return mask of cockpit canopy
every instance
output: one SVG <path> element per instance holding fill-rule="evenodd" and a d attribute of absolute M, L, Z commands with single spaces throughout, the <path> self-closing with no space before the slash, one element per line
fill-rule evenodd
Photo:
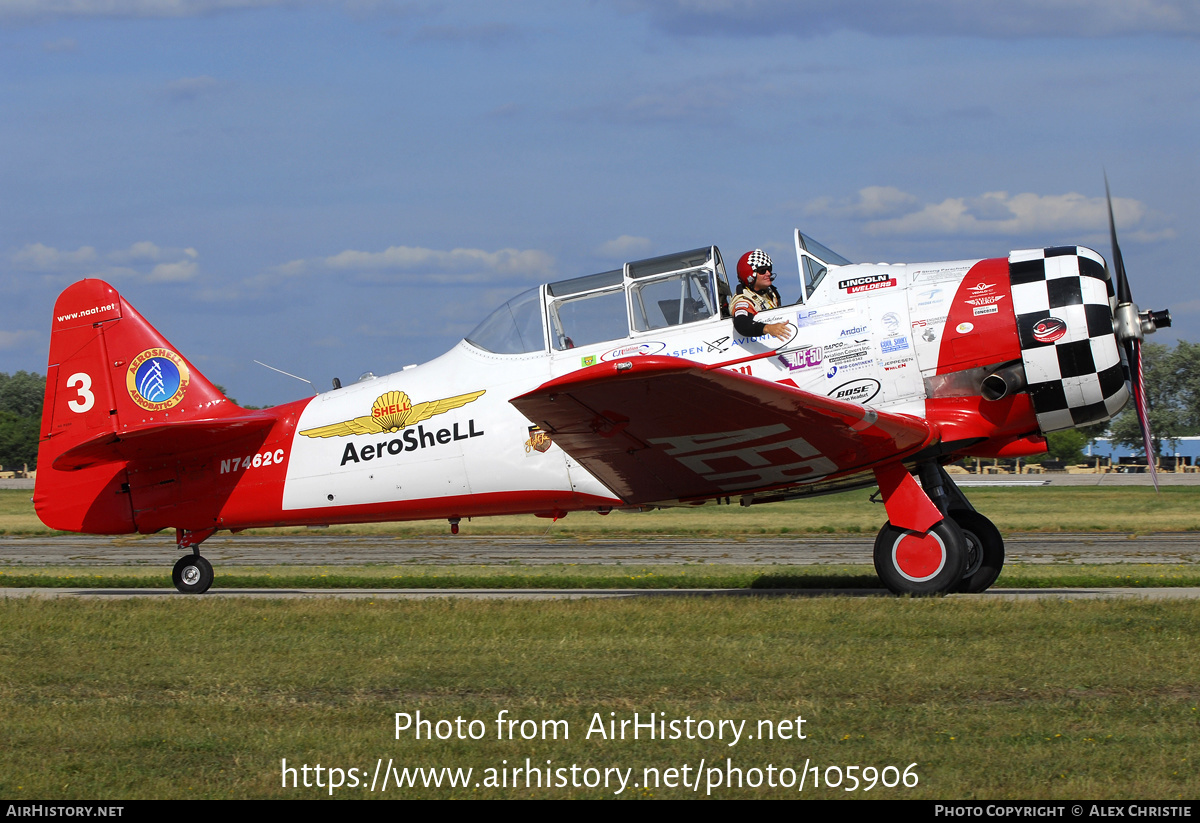
<path fill-rule="evenodd" d="M 641 333 L 696 323 L 718 317 L 728 317 L 728 302 L 731 292 L 721 254 L 715 245 L 627 263 L 622 268 L 551 283 L 523 292 L 496 310 L 465 338 L 474 346 L 501 355 L 566 350 L 604 342 L 622 340 Z M 849 262 L 796 230 L 796 250 L 800 277 L 798 302 L 806 302 L 817 288 L 829 266 L 845 265 Z"/>

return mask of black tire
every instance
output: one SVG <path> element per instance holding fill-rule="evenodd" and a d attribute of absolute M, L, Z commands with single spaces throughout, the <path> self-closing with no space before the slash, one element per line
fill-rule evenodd
<path fill-rule="evenodd" d="M 172 577 L 173 583 L 180 592 L 190 594 L 200 594 L 206 592 L 212 584 L 214 579 L 214 572 L 210 562 L 202 556 L 188 554 L 179 559 L 173 568 Z"/>
<path fill-rule="evenodd" d="M 965 593 L 980 593 L 986 591 L 996 580 L 1001 573 L 1005 558 L 1003 539 L 991 520 L 976 512 L 960 510 L 951 512 L 950 516 L 961 528 L 967 543 L 967 556 L 962 581 L 956 590 Z"/>
<path fill-rule="evenodd" d="M 920 596 L 939 595 L 954 591 L 961 584 L 966 557 L 966 541 L 960 527 L 952 519 L 943 519 L 926 534 L 900 529 L 886 523 L 877 536 L 874 549 L 874 561 L 877 573 L 887 588 L 894 593 Z"/>

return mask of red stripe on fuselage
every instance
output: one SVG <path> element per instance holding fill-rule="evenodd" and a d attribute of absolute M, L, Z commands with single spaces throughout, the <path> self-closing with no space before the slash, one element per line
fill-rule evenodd
<path fill-rule="evenodd" d="M 980 261 L 972 266 L 959 285 L 948 314 L 938 357 L 937 374 L 946 374 L 972 368 L 994 365 L 1022 358 L 1012 301 L 1008 264 L 1006 257 Z"/>

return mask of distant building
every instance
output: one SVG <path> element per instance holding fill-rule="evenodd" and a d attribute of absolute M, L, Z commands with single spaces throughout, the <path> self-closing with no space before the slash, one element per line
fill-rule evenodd
<path fill-rule="evenodd" d="M 1113 462 L 1120 462 L 1121 458 L 1145 458 L 1141 448 L 1135 450 L 1123 445 L 1113 444 L 1109 438 L 1098 438 L 1089 442 L 1084 450 L 1085 456 L 1110 458 Z M 1185 465 L 1200 465 L 1200 437 L 1183 437 L 1175 440 L 1164 440 L 1161 457 L 1180 457 Z"/>

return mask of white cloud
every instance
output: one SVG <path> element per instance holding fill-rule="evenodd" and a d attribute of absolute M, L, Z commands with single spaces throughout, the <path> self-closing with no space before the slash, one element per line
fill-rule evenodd
<path fill-rule="evenodd" d="M 199 273 L 197 264 L 191 259 L 169 263 L 161 263 L 155 266 L 146 277 L 147 282 L 183 282 L 193 279 Z"/>
<path fill-rule="evenodd" d="M 147 282 L 180 282 L 192 279 L 198 274 L 198 252 L 193 248 L 166 248 L 149 241 L 138 241 L 124 249 L 114 250 L 101 255 L 91 246 L 83 246 L 74 251 L 60 250 L 41 243 L 28 244 L 10 257 L 15 269 L 55 276 L 77 278 L 88 276 L 111 280 L 143 280 Z"/>
<path fill-rule="evenodd" d="M 990 192 L 975 198 L 949 198 L 939 203 L 927 204 L 921 209 L 899 217 L 868 222 L 865 228 L 869 234 L 1012 235 L 1034 232 L 1077 230 L 1090 231 L 1100 230 L 1107 226 L 1108 213 L 1105 199 L 1100 197 L 1089 198 L 1077 193 L 1058 195 L 1043 195 L 1024 193 L 1010 196 L 1007 192 Z M 1113 209 L 1118 226 L 1132 227 L 1141 222 L 1146 213 L 1145 205 L 1131 199 L 1114 198 Z"/>
<path fill-rule="evenodd" d="M 551 273 L 554 258 L 541 250 L 520 250 L 508 248 L 490 252 L 479 249 L 461 248 L 445 251 L 419 247 L 393 246 L 381 252 L 347 250 L 321 260 L 325 267 L 340 270 L 434 272 L 492 272 L 504 274 L 523 274 L 538 277 Z M 294 266 L 298 261 L 294 261 L 287 266 Z"/>
<path fill-rule="evenodd" d="M 56 249 L 40 243 L 27 245 L 13 255 L 11 260 L 20 269 L 37 271 L 54 272 L 89 264 L 97 258 L 95 247 L 83 246 L 73 252 Z"/>
<path fill-rule="evenodd" d="M 217 89 L 222 85 L 220 81 L 210 76 L 205 75 L 201 76 L 180 78 L 167 84 L 165 89 L 167 96 L 173 100 L 180 101 L 192 100 Z"/>
<path fill-rule="evenodd" d="M 315 0 L 0 0 L 0 18 L 18 18 L 33 19 L 57 17 L 163 18 L 178 18 L 204 16 L 214 13 L 262 8 L 313 5 Z"/>
<path fill-rule="evenodd" d="M 804 205 L 805 215 L 860 220 L 866 233 L 874 235 L 941 236 L 955 235 L 988 236 L 1071 231 L 1090 232 L 1106 231 L 1108 224 L 1107 202 L 1104 197 L 1087 197 L 1081 194 L 1042 195 L 1031 193 L 988 192 L 978 196 L 949 198 L 936 203 L 921 203 L 917 197 L 892 187 L 867 187 L 850 199 L 819 198 Z M 1148 209 L 1141 202 L 1126 198 L 1114 198 L 1112 202 L 1115 220 L 1121 237 L 1144 242 L 1174 237 L 1172 229 L 1149 230 L 1140 225 L 1147 219 Z"/>
<path fill-rule="evenodd" d="M 29 330 L 22 330 L 10 331 L 0 330 L 0 350 L 18 348 L 33 342 L 37 340 L 40 336 L 37 331 Z"/>
<path fill-rule="evenodd" d="M 1104 37 L 1143 33 L 1191 36 L 1200 35 L 1200 7 L 1192 0 L 946 0 L 897 3 L 892 0 L 652 0 L 617 0 L 622 7 L 645 12 L 654 24 L 668 32 L 693 36 L 770 36 L 783 34 L 801 37 L 820 36 L 836 30 L 851 30 L 884 36 L 934 35 L 997 38 L 1030 37 Z"/>
<path fill-rule="evenodd" d="M 65 53 L 74 52 L 77 48 L 77 41 L 72 38 L 63 38 L 58 40 L 43 42 L 42 47 L 43 51 L 50 53 Z"/>
<path fill-rule="evenodd" d="M 893 187 L 879 186 L 872 186 L 861 189 L 855 198 L 837 201 L 827 197 L 812 201 L 805 206 L 805 214 L 809 216 L 817 215 L 869 219 L 877 219 L 899 216 L 919 208 L 919 202 L 916 197 Z"/>
<path fill-rule="evenodd" d="M 651 242 L 648 238 L 626 235 L 622 235 L 606 242 L 596 249 L 596 253 L 602 257 L 617 259 L 624 261 L 647 254 L 652 246 Z"/>

